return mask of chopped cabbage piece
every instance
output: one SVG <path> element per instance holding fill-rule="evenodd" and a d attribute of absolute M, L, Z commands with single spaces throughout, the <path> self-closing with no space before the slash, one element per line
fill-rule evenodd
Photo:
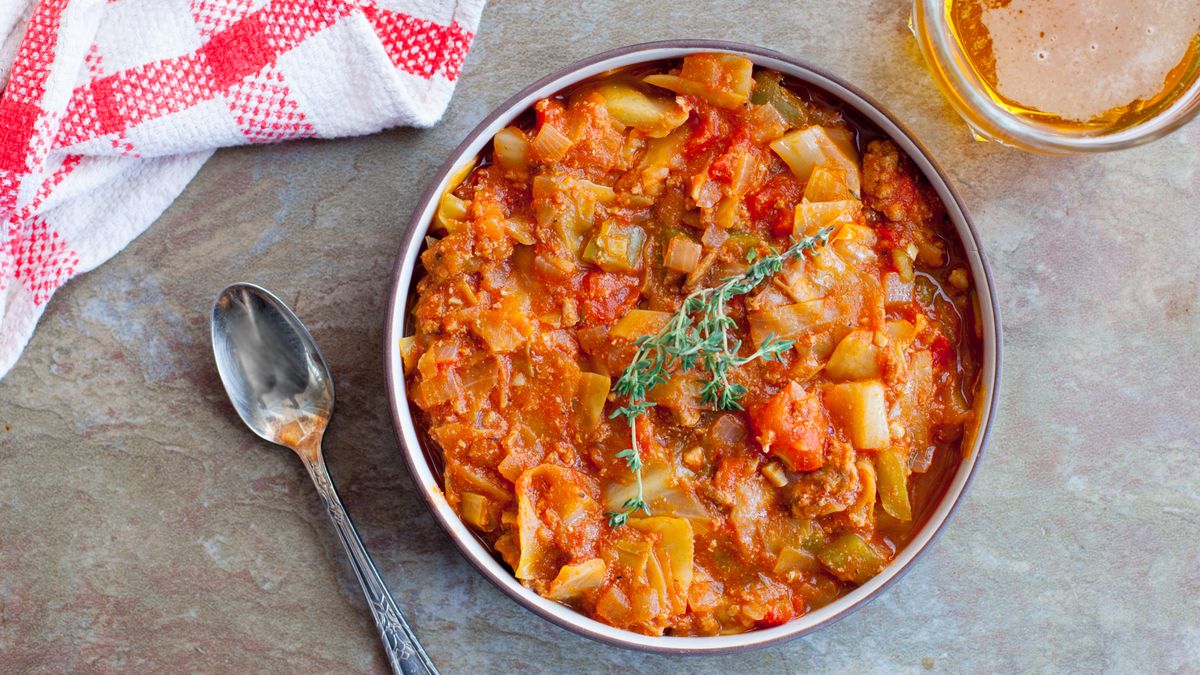
<path fill-rule="evenodd" d="M 865 382 L 851 382 L 835 385 L 825 393 L 825 402 L 829 410 L 845 431 L 856 449 L 879 449 L 887 446 L 890 440 L 890 433 L 887 422 L 884 389 L 880 381 L 874 380 Z"/>
<path fill-rule="evenodd" d="M 538 579 L 546 580 L 560 568 L 556 561 L 572 549 L 586 549 L 598 534 L 602 515 L 600 505 L 592 497 L 583 477 L 572 469 L 549 464 L 541 464 L 526 471 L 516 480 L 515 489 L 518 500 L 518 533 L 520 552 L 518 565 L 514 572 L 516 577 L 523 580 Z"/>
<path fill-rule="evenodd" d="M 862 205 L 860 201 L 852 199 L 838 201 L 822 202 L 802 202 L 796 206 L 794 214 L 793 234 L 797 237 L 811 236 L 826 227 L 838 227 L 854 223 L 861 211 Z"/>
<path fill-rule="evenodd" d="M 632 340 L 643 336 L 656 334 L 664 326 L 671 317 L 670 313 L 662 311 L 637 309 L 633 309 L 628 312 L 615 324 L 610 332 L 610 336 L 618 338 Z"/>
<path fill-rule="evenodd" d="M 804 190 L 803 199 L 808 202 L 822 202 L 850 200 L 855 198 L 847 186 L 844 174 L 840 171 L 822 166 L 817 166 L 812 171 Z"/>
<path fill-rule="evenodd" d="M 837 317 L 840 313 L 835 303 L 824 299 L 771 307 L 750 313 L 748 319 L 753 344 L 761 344 L 769 336 L 788 339 L 792 339 L 823 326 Z"/>
<path fill-rule="evenodd" d="M 896 448 L 887 448 L 877 453 L 876 462 L 880 503 L 888 514 L 902 521 L 908 521 L 912 519 L 911 507 L 908 492 L 908 470 L 906 453 Z"/>
<path fill-rule="evenodd" d="M 403 369 L 406 374 L 411 372 L 416 366 L 419 355 L 417 351 L 416 336 L 406 336 L 399 339 L 399 346 L 402 358 Z"/>
<path fill-rule="evenodd" d="M 479 313 L 477 319 L 472 325 L 473 330 L 484 340 L 490 351 L 497 353 L 506 353 L 513 352 L 525 342 L 527 333 L 532 329 L 525 317 L 500 310 L 488 310 Z"/>
<path fill-rule="evenodd" d="M 547 595 L 549 599 L 561 602 L 577 599 L 585 592 L 598 587 L 603 580 L 606 570 L 606 563 L 601 558 L 593 558 L 582 563 L 565 565 L 561 569 L 551 585 Z"/>
<path fill-rule="evenodd" d="M 817 556 L 822 565 L 834 575 L 843 580 L 861 585 L 880 572 L 886 563 L 885 559 L 858 534 L 846 534 L 825 546 L 818 552 Z"/>
<path fill-rule="evenodd" d="M 682 126 L 663 138 L 654 139 L 649 142 L 645 153 L 639 165 L 642 188 L 647 195 L 656 196 L 661 192 L 664 184 L 671 171 L 681 162 L 679 150 L 688 137 L 689 131 L 686 126 Z"/>
<path fill-rule="evenodd" d="M 629 273 L 639 271 L 642 266 L 642 254 L 646 238 L 644 230 L 635 226 L 619 226 L 606 221 L 600 227 L 595 235 L 585 248 L 582 256 L 585 261 L 596 265 L 606 272 L 620 272 Z"/>
<path fill-rule="evenodd" d="M 491 501 L 482 495 L 471 492 L 465 492 L 460 495 L 460 512 L 464 521 L 476 528 L 483 531 L 491 531 L 495 526 L 493 505 Z"/>
<path fill-rule="evenodd" d="M 649 96 L 635 88 L 623 83 L 614 83 L 602 86 L 596 90 L 604 96 L 609 113 L 620 122 L 643 132 L 651 138 L 663 138 L 688 120 L 688 111 L 672 98 Z"/>
<path fill-rule="evenodd" d="M 849 333 L 835 348 L 826 366 L 826 373 L 835 380 L 860 380 L 877 379 L 882 376 L 878 348 L 874 343 L 874 333 L 866 330 L 859 330 Z"/>
<path fill-rule="evenodd" d="M 772 142 L 770 146 L 789 167 L 796 178 L 806 182 L 816 167 L 825 167 L 842 173 L 847 187 L 853 195 L 861 195 L 861 176 L 857 152 L 853 138 L 848 131 L 814 125 L 806 128 L 791 132 Z"/>
<path fill-rule="evenodd" d="M 661 548 L 667 554 L 673 577 L 681 585 L 685 593 L 693 578 L 694 540 L 692 526 L 687 519 L 673 517 L 656 516 L 652 517 L 630 519 L 627 524 L 635 529 L 660 535 Z"/>
<path fill-rule="evenodd" d="M 468 203 L 448 191 L 441 196 L 434 220 L 434 227 L 443 230 L 452 229 L 450 224 L 454 221 L 460 221 L 466 217 L 468 212 Z"/>
<path fill-rule="evenodd" d="M 752 75 L 753 65 L 748 59 L 730 54 L 695 54 L 685 57 L 679 75 L 657 74 L 646 76 L 644 82 L 682 94 L 695 96 L 723 108 L 736 108 L 748 101 L 753 83 Z"/>
<path fill-rule="evenodd" d="M 476 159 L 471 159 L 456 167 L 451 173 L 449 177 L 445 188 L 443 194 L 454 191 L 471 173 L 476 164 Z"/>
<path fill-rule="evenodd" d="M 581 375 L 579 386 L 579 402 L 585 429 L 589 431 L 595 430 L 603 419 L 604 407 L 610 390 L 611 380 L 609 376 L 584 371 Z"/>

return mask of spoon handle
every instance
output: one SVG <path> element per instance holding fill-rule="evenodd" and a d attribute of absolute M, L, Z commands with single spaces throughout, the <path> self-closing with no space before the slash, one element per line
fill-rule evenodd
<path fill-rule="evenodd" d="M 398 675 L 437 675 L 438 671 L 420 644 L 386 587 L 347 514 L 334 488 L 319 449 L 313 458 L 305 458 L 304 462 L 333 522 L 364 593 L 383 642 L 385 651 L 392 669 Z"/>

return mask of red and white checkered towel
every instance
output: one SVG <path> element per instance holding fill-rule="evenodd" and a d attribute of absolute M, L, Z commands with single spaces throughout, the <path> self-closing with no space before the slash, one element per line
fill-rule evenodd
<path fill-rule="evenodd" d="M 369 133 L 397 125 L 430 126 L 443 114 L 479 21 L 484 0 L 0 0 L 0 271 L 0 378 L 8 371 L 27 342 L 49 298 L 65 281 L 104 262 L 146 229 L 179 194 L 216 147 L 310 137 L 334 137 Z"/>

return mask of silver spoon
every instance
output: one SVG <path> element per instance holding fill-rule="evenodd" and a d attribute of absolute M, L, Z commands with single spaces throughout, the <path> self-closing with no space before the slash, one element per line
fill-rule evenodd
<path fill-rule="evenodd" d="M 270 292 L 250 283 L 237 283 L 224 288 L 214 303 L 211 325 L 213 351 L 220 377 L 237 413 L 249 428 L 261 438 L 292 449 L 304 463 L 324 503 L 363 590 L 381 636 L 393 672 L 407 674 L 438 673 L 388 591 L 340 501 L 329 476 L 321 450 L 321 440 L 333 411 L 334 391 L 330 373 L 311 335 L 290 309 Z"/>

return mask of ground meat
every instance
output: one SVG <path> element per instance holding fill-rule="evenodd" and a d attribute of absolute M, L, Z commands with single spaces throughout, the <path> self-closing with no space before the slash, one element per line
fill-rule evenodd
<path fill-rule="evenodd" d="M 842 442 L 832 442 L 824 466 L 816 471 L 799 474 L 783 491 L 794 517 L 810 518 L 842 511 L 854 503 L 861 488 L 855 463 L 855 453 L 852 447 Z"/>
<path fill-rule="evenodd" d="M 639 298 L 639 290 L 640 280 L 637 276 L 592 270 L 588 272 L 583 281 L 583 295 L 580 301 L 582 326 L 607 325 L 611 324 L 635 306 Z"/>
<path fill-rule="evenodd" d="M 871 141 L 863 158 L 863 200 L 865 205 L 879 212 L 891 222 L 913 228 L 930 226 L 937 223 L 943 211 L 942 203 L 932 188 L 921 179 L 916 167 L 900 150 L 893 141 Z"/>

